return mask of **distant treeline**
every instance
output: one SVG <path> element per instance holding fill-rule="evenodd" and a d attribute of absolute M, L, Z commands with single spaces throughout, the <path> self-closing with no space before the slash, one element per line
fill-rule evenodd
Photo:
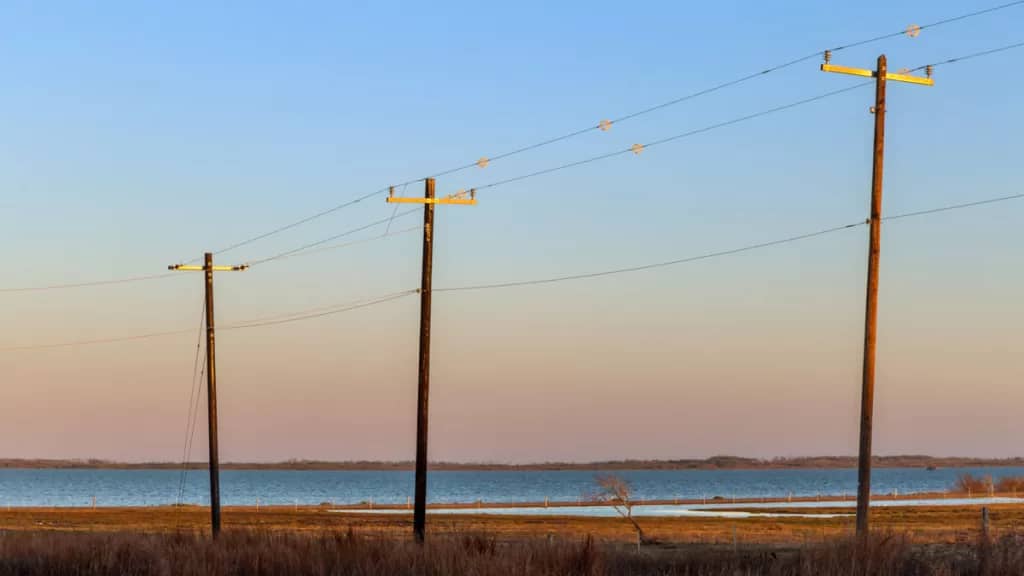
<path fill-rule="evenodd" d="M 590 462 L 555 462 L 523 464 L 438 462 L 430 464 L 433 470 L 473 471 L 504 470 L 533 470 L 542 471 L 565 470 L 717 470 L 796 469 L 825 469 L 856 468 L 857 458 L 850 456 L 835 456 L 759 459 L 730 456 L 715 456 L 703 459 L 655 460 L 625 460 Z M 232 470 L 413 470 L 413 461 L 347 461 L 341 462 L 302 460 L 289 460 L 280 462 L 245 462 L 222 463 L 221 468 Z M 989 459 L 956 457 L 935 457 L 919 455 L 895 455 L 873 457 L 874 466 L 882 468 L 948 468 L 1024 466 L 1024 458 Z M 24 459 L 0 459 L 0 468 L 87 469 L 180 469 L 183 464 L 170 462 L 120 462 L 92 459 L 74 460 Z M 205 462 L 192 462 L 188 466 L 194 469 L 206 468 Z"/>

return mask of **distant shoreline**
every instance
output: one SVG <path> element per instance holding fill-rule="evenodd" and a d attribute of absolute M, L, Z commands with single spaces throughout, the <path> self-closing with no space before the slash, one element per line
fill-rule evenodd
<path fill-rule="evenodd" d="M 725 456 L 704 459 L 664 460 L 626 460 L 587 462 L 556 462 L 521 464 L 440 462 L 431 464 L 431 469 L 441 471 L 592 471 L 652 470 L 770 470 L 793 469 L 836 469 L 857 468 L 857 457 L 815 457 L 759 459 Z M 229 462 L 220 464 L 223 470 L 310 470 L 333 471 L 412 471 L 412 461 L 340 461 L 289 460 L 281 462 Z M 120 462 L 90 459 L 0 459 L 0 469 L 100 469 L 123 470 L 158 469 L 182 469 L 182 462 Z M 873 466 L 880 468 L 951 468 L 1024 466 L 1024 457 L 993 459 L 902 455 L 874 457 Z M 187 466 L 192 469 L 206 468 L 205 462 L 193 462 Z"/>

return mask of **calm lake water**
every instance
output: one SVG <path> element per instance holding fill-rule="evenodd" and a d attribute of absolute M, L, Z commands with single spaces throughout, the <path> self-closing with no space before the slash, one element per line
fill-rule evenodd
<path fill-rule="evenodd" d="M 88 506 L 95 495 L 99 506 L 174 504 L 177 500 L 181 471 L 169 470 L 90 470 L 0 469 L 0 506 Z M 365 502 L 404 504 L 413 492 L 413 472 L 376 471 L 227 471 L 221 473 L 222 502 L 227 505 L 252 505 L 258 497 L 262 504 L 318 504 L 324 502 L 350 504 Z M 737 470 L 625 471 L 617 473 L 630 481 L 639 499 L 762 497 L 815 496 L 819 494 L 848 495 L 856 494 L 856 469 L 835 470 Z M 476 502 L 512 502 L 575 501 L 582 495 L 593 491 L 595 471 L 431 471 L 428 487 L 430 503 Z M 948 490 L 961 472 L 999 477 L 1024 475 L 1024 468 L 994 468 L 942 469 L 933 472 L 922 469 L 876 469 L 873 473 L 873 492 L 885 494 Z M 206 471 L 188 471 L 183 503 L 208 504 L 208 477 Z"/>
<path fill-rule="evenodd" d="M 824 518 L 854 517 L 856 502 L 852 500 L 830 500 L 790 502 L 782 501 L 733 504 L 729 503 L 642 505 L 635 506 L 631 512 L 638 517 L 709 517 L 740 518 L 763 517 L 785 518 L 789 517 Z M 610 506 L 562 506 L 508 507 L 430 508 L 429 515 L 459 515 L 474 514 L 513 516 L 560 516 L 617 517 L 621 512 Z M 936 499 L 875 500 L 871 507 L 992 505 L 997 504 L 1024 504 L 1024 499 L 1011 497 L 979 498 L 950 498 Z M 351 513 L 362 514 L 371 513 L 385 515 L 409 514 L 406 508 L 372 509 L 353 508 L 329 510 L 334 513 L 346 514 Z M 849 509 L 849 512 L 822 512 L 818 510 L 825 508 Z M 781 513 L 778 509 L 791 510 Z"/>

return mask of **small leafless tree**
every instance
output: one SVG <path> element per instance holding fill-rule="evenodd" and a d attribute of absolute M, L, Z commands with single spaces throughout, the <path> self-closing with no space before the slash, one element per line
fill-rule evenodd
<path fill-rule="evenodd" d="M 629 482 L 622 477 L 612 474 L 601 474 L 594 477 L 597 491 L 588 496 L 590 500 L 612 506 L 618 514 L 631 523 L 637 534 L 637 546 L 648 541 L 641 527 L 633 516 L 633 509 L 636 503 L 632 497 L 632 488 Z"/>

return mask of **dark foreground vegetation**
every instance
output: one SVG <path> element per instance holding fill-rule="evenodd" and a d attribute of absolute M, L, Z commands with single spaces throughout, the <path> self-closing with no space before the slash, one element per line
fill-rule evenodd
<path fill-rule="evenodd" d="M 600 543 L 588 537 L 566 540 L 545 538 L 505 541 L 486 535 L 453 535 L 433 538 L 424 546 L 391 538 L 343 533 L 303 534 L 275 532 L 230 531 L 216 542 L 197 534 L 164 534 L 13 532 L 0 533 L 0 575 L 46 576 L 67 575 L 90 576 L 111 575 L 168 576 L 215 575 L 352 575 L 369 576 L 414 575 L 530 575 L 547 576 L 651 575 L 728 576 L 765 574 L 770 575 L 987 575 L 1024 574 L 1024 548 L 1013 537 L 990 543 L 917 546 L 901 535 L 875 536 L 863 547 L 848 538 L 797 548 L 766 548 L 698 545 L 648 548 L 640 552 L 628 546 Z"/>

